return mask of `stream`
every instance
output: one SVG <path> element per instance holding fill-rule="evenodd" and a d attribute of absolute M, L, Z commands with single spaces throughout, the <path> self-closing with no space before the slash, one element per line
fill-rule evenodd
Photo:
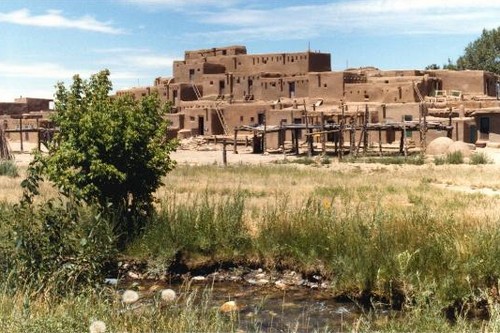
<path fill-rule="evenodd" d="M 238 317 L 239 329 L 243 331 L 280 332 L 300 332 L 333 331 L 338 332 L 347 331 L 346 323 L 352 324 L 359 316 L 362 311 L 352 302 L 341 302 L 335 299 L 328 289 L 315 289 L 299 286 L 288 286 L 284 291 L 271 284 L 263 285 L 252 285 L 244 282 L 199 280 L 194 279 L 189 282 L 189 289 L 181 283 L 169 283 L 165 281 L 154 280 L 124 283 L 120 283 L 120 289 L 131 288 L 137 288 L 151 291 L 142 293 L 145 297 L 152 296 L 151 290 L 155 290 L 167 288 L 173 289 L 180 297 L 195 291 L 200 298 L 205 291 L 210 294 L 209 301 L 211 306 L 218 308 L 227 301 L 234 301 L 238 306 Z"/>

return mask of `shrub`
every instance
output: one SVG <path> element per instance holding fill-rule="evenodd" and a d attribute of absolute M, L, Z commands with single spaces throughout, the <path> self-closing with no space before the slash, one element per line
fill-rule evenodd
<path fill-rule="evenodd" d="M 36 206 L 24 205 L 18 205 L 11 212 L 11 232 L 7 241 L 8 246 L 4 243 L 4 274 L 9 277 L 10 286 L 16 289 L 25 287 L 30 290 L 52 294 L 66 294 L 89 286 L 93 286 L 104 279 L 105 268 L 115 253 L 115 241 L 111 226 L 94 207 L 83 207 L 73 202 L 64 202 L 59 199 L 53 199 Z"/>
<path fill-rule="evenodd" d="M 462 164 L 464 163 L 464 159 L 463 155 L 461 151 L 454 151 L 456 152 L 451 152 L 446 154 L 446 163 L 449 164 Z"/>
<path fill-rule="evenodd" d="M 16 177 L 20 174 L 18 174 L 18 169 L 16 165 L 13 161 L 9 160 L 0 160 L 0 176 L 4 175 L 10 177 Z"/>
<path fill-rule="evenodd" d="M 493 162 L 489 156 L 483 152 L 477 152 L 479 153 L 474 153 L 470 158 L 470 159 L 469 163 L 473 165 L 488 164 L 494 163 Z"/>
<path fill-rule="evenodd" d="M 435 156 L 434 159 L 434 164 L 437 165 L 444 165 L 446 162 L 446 158 L 443 156 Z"/>

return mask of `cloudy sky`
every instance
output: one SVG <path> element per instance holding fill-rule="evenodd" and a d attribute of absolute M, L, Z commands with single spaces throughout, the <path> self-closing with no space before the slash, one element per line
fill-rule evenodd
<path fill-rule="evenodd" d="M 70 84 L 73 74 L 78 73 L 85 77 L 104 68 L 110 69 L 115 89 L 151 84 L 155 77 L 171 75 L 172 59 L 182 59 L 184 50 L 230 45 L 246 45 L 249 53 L 289 52 L 304 51 L 308 48 L 332 53 L 333 70 L 370 65 L 385 69 L 421 68 L 433 63 L 441 65 L 460 56 L 465 46 L 480 35 L 483 28 L 490 29 L 500 26 L 500 0 L 340 0 L 281 1 L 265 0 L 42 0 L 0 0 L 0 101 L 10 101 L 19 96 L 52 98 L 55 82 L 62 81 Z"/>

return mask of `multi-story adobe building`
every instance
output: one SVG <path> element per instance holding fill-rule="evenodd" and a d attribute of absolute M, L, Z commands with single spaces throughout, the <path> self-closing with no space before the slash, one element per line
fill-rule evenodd
<path fill-rule="evenodd" d="M 359 121 L 359 115 L 368 109 L 369 123 L 384 123 L 418 119 L 422 114 L 422 103 L 426 103 L 426 116 L 446 117 L 442 121 L 449 121 L 449 116 L 453 115 L 454 138 L 468 142 L 500 140 L 500 118 L 496 120 L 500 105 L 496 99 L 496 85 L 500 76 L 484 71 L 416 70 L 382 70 L 372 67 L 331 71 L 331 54 L 311 51 L 292 53 L 248 54 L 245 46 L 231 46 L 185 52 L 184 60 L 173 61 L 173 77 L 156 79 L 153 86 L 136 88 L 118 91 L 116 95 L 131 94 L 138 98 L 156 91 L 164 102 L 172 103 L 172 114 L 167 115 L 172 122 L 171 129 L 179 136 L 232 134 L 235 128 L 245 125 L 265 124 L 269 126 L 284 124 L 303 123 L 306 110 L 312 122 L 315 116 L 321 113 L 324 119 L 337 120 L 341 112 L 353 122 Z M 387 133 L 383 141 L 394 141 L 393 133 Z M 483 114 L 477 120 L 473 114 Z M 434 133 L 439 136 L 447 133 Z"/>

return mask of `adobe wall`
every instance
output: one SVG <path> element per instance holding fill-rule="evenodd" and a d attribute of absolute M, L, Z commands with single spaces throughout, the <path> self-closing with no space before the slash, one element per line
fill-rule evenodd
<path fill-rule="evenodd" d="M 486 93 L 485 88 L 485 71 L 463 71 L 441 70 L 436 70 L 434 71 L 429 71 L 429 73 L 434 74 L 441 80 L 441 90 L 459 90 L 466 94 L 471 95 L 481 95 Z"/>
<path fill-rule="evenodd" d="M 480 141 L 485 141 L 484 138 L 484 134 L 480 134 L 480 118 L 485 117 L 489 118 L 489 129 L 488 140 L 486 141 L 493 142 L 500 142 L 500 114 L 495 114 L 491 113 L 493 114 L 482 114 L 475 117 L 475 123 L 477 131 L 477 139 Z"/>
<path fill-rule="evenodd" d="M 6 102 L 1 102 L 0 105 L 0 115 L 10 115 L 21 114 L 27 112 L 28 109 L 26 104 L 22 103 Z"/>
<path fill-rule="evenodd" d="M 394 82 L 392 83 L 365 83 L 345 84 L 345 101 L 350 102 L 364 102 L 367 98 L 370 102 L 391 103 L 408 103 L 415 102 L 417 99 L 411 82 Z"/>
<path fill-rule="evenodd" d="M 322 98 L 326 100 L 330 100 L 339 101 L 343 98 L 344 86 L 344 72 L 317 72 L 315 73 L 308 73 L 308 79 L 309 83 L 308 96 L 311 98 Z"/>
<path fill-rule="evenodd" d="M 35 111 L 49 110 L 49 105 L 52 100 L 50 99 L 32 98 L 26 97 L 28 98 L 16 98 L 14 101 L 17 103 L 22 103 L 26 104 L 28 112 Z"/>
<path fill-rule="evenodd" d="M 202 59 L 208 57 L 222 56 L 235 55 L 241 55 L 247 53 L 246 47 L 239 45 L 233 45 L 235 46 L 221 47 L 216 47 L 208 49 L 191 50 L 185 51 L 184 60 Z"/>

